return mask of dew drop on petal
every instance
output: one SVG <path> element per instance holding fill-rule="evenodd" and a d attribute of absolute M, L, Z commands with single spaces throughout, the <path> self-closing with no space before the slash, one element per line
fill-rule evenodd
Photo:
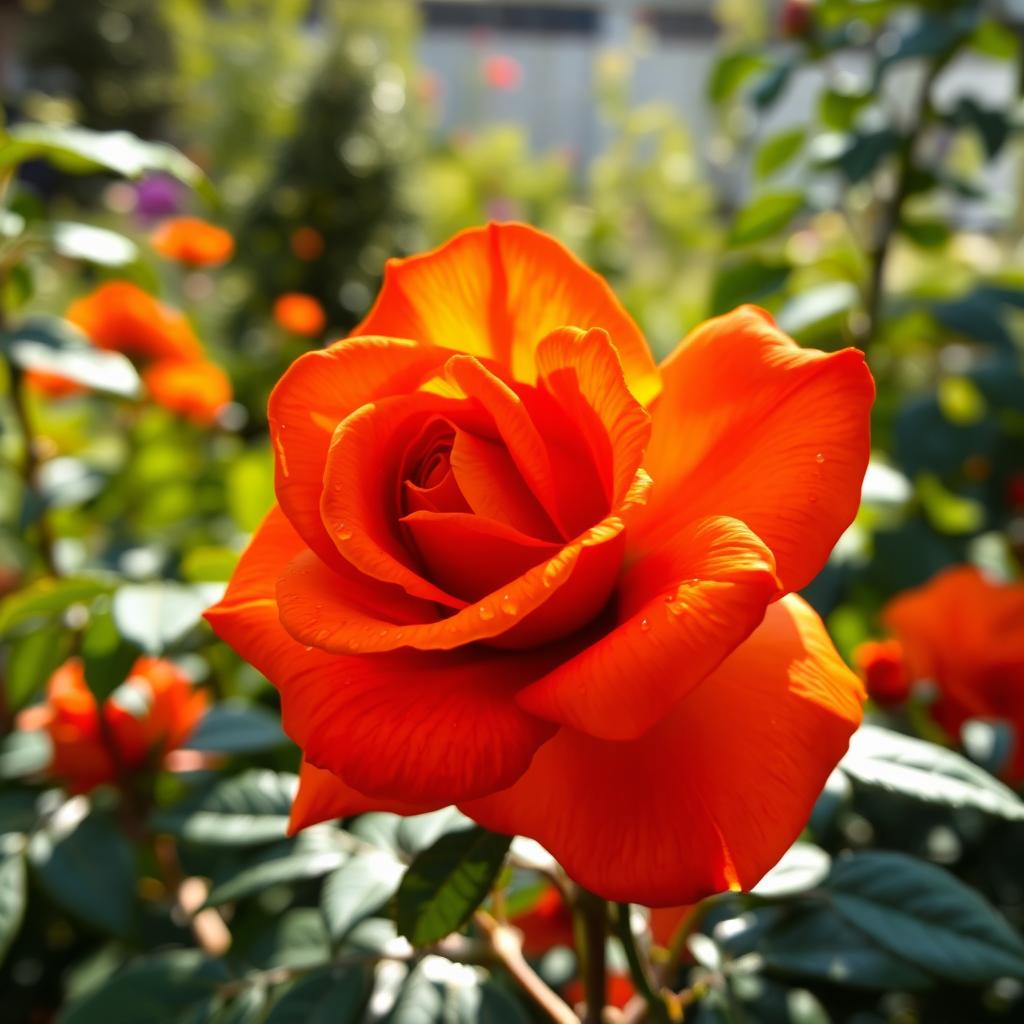
<path fill-rule="evenodd" d="M 817 452 L 815 456 L 815 460 L 818 464 L 822 464 L 825 460 L 825 455 L 821 452 Z"/>
<path fill-rule="evenodd" d="M 651 623 L 647 618 L 643 618 L 640 623 L 640 627 L 641 631 L 645 632 L 649 631 L 651 627 Z"/>
<path fill-rule="evenodd" d="M 479 615 L 482 620 L 487 621 L 494 618 L 494 612 L 488 605 L 480 605 L 478 611 Z"/>
<path fill-rule="evenodd" d="M 507 593 L 502 596 L 500 606 L 502 611 L 506 614 L 513 616 L 517 614 L 519 609 L 517 602 Z"/>
<path fill-rule="evenodd" d="M 342 541 L 346 541 L 351 539 L 353 535 L 353 531 L 343 525 L 339 525 L 336 532 L 336 536 Z"/>

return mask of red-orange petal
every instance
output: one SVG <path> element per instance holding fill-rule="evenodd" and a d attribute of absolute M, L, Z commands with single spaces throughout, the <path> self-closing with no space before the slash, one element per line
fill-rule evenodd
<path fill-rule="evenodd" d="M 232 395 L 231 383 L 225 372 L 217 365 L 209 361 L 184 361 L 170 360 L 155 362 L 143 372 L 143 382 L 156 403 L 201 425 L 214 423 L 221 409 L 231 401 Z"/>
<path fill-rule="evenodd" d="M 846 750 L 849 737 L 860 721 L 863 692 L 859 681 L 837 655 L 818 616 L 800 599 L 791 595 L 770 607 L 762 625 L 661 723 L 635 742 L 606 742 L 565 727 L 538 751 L 527 774 L 507 791 L 462 804 L 462 810 L 488 829 L 536 838 L 578 883 L 605 898 L 661 906 L 691 903 L 717 891 L 751 888 L 797 838 L 829 773 Z"/>
<path fill-rule="evenodd" d="M 588 331 L 567 327 L 552 332 L 539 343 L 536 356 L 542 386 L 549 392 L 582 432 L 605 484 L 608 503 L 615 506 L 626 493 L 642 460 L 651 433 L 650 416 L 628 389 L 618 355 L 606 331 L 597 327 Z"/>
<path fill-rule="evenodd" d="M 339 423 L 361 406 L 387 396 L 413 392 L 442 366 L 451 350 L 424 347 L 410 341 L 364 337 L 338 342 L 325 349 L 303 354 L 289 368 L 271 393 L 268 405 L 268 417 L 275 458 L 275 487 L 280 507 L 310 548 L 333 565 L 343 561 L 321 520 L 320 509 L 325 467 L 332 436 Z"/>
<path fill-rule="evenodd" d="M 652 409 L 653 431 L 644 465 L 657 483 L 632 535 L 638 551 L 657 550 L 677 528 L 681 511 L 690 519 L 723 514 L 743 520 L 774 552 L 778 574 L 787 590 L 801 589 L 820 571 L 837 539 L 855 516 L 869 453 L 869 417 L 875 389 L 861 352 L 850 348 L 833 354 L 800 348 L 779 330 L 766 312 L 747 306 L 707 322 L 690 334 L 661 368 L 664 390 Z"/>
<path fill-rule="evenodd" d="M 518 223 L 491 224 L 465 230 L 434 251 L 387 263 L 383 287 L 373 309 L 353 333 L 411 338 L 424 343 L 447 345 L 480 357 L 495 359 L 519 381 L 532 384 L 536 378 L 535 348 L 544 336 L 561 326 L 601 327 L 609 333 L 618 352 L 629 387 L 645 403 L 658 389 L 657 371 L 640 330 L 603 279 L 579 261 L 561 243 L 534 228 Z"/>
<path fill-rule="evenodd" d="M 618 625 L 518 695 L 519 704 L 532 713 L 605 740 L 631 740 L 643 734 L 700 683 L 756 628 L 779 587 L 770 550 L 739 521 L 717 516 L 683 528 L 657 559 L 631 567 L 621 584 Z"/>
<path fill-rule="evenodd" d="M 317 823 L 372 811 L 381 811 L 410 816 L 438 809 L 438 804 L 423 804 L 419 805 L 367 797 L 350 787 L 333 773 L 316 767 L 303 759 L 300 769 L 298 789 L 291 808 L 288 830 L 290 835 Z"/>
<path fill-rule="evenodd" d="M 153 233 L 150 240 L 154 250 L 166 258 L 195 267 L 216 266 L 230 259 L 234 251 L 234 240 L 228 231 L 203 219 L 194 217 L 176 217 L 163 222 Z"/>
<path fill-rule="evenodd" d="M 268 515 L 243 556 L 222 601 L 205 614 L 216 633 L 280 689 L 284 727 L 313 765 L 335 772 L 348 784 L 369 797 L 439 806 L 508 785 L 525 770 L 538 746 L 549 737 L 554 727 L 519 710 L 513 698 L 516 689 L 548 668 L 543 655 L 512 655 L 475 648 L 445 654 L 399 653 L 369 657 L 343 657 L 297 642 L 280 624 L 273 586 L 289 561 L 306 548 L 277 506 Z"/>

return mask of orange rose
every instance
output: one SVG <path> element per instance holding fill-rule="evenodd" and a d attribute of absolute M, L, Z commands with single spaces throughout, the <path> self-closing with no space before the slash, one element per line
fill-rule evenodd
<path fill-rule="evenodd" d="M 165 359 L 184 360 L 200 359 L 204 357 L 203 347 L 183 314 L 162 304 L 147 292 L 127 281 L 111 281 L 100 286 L 68 307 L 65 318 L 81 329 L 97 347 L 149 360 Z"/>
<path fill-rule="evenodd" d="M 221 408 L 233 398 L 230 382 L 223 370 L 207 358 L 202 345 L 183 314 L 160 303 L 148 293 L 128 282 L 113 280 L 72 303 L 65 317 L 81 329 L 97 347 L 120 351 L 133 357 L 137 363 L 148 364 L 142 375 L 153 400 L 172 411 L 204 424 L 212 422 Z M 43 389 L 50 395 L 57 394 L 53 382 L 46 382 Z"/>
<path fill-rule="evenodd" d="M 494 224 L 463 232 L 435 252 L 389 263 L 381 295 L 353 338 L 301 356 L 278 383 L 269 404 L 278 500 L 245 552 L 224 599 L 207 614 L 215 630 L 280 688 L 285 727 L 305 753 L 292 827 L 375 808 L 410 814 L 453 803 L 486 828 L 537 838 L 580 884 L 607 898 L 657 905 L 693 902 L 710 892 L 753 885 L 794 840 L 861 716 L 862 686 L 837 656 L 817 615 L 792 592 L 813 578 L 856 511 L 867 461 L 873 384 L 860 353 L 801 350 L 760 310 L 748 307 L 700 326 L 657 368 L 640 331 L 604 282 L 554 240 L 522 224 Z"/>
<path fill-rule="evenodd" d="M 218 413 L 233 398 L 230 381 L 222 369 L 211 361 L 197 361 L 185 362 L 163 361 L 151 365 L 143 374 L 144 383 L 155 401 L 164 407 L 200 424 L 214 423 Z"/>
<path fill-rule="evenodd" d="M 149 763 L 157 763 L 186 740 L 205 710 L 207 702 L 204 692 L 193 689 L 187 677 L 169 661 L 142 656 L 136 661 L 126 682 L 102 704 L 102 723 L 96 701 L 86 683 L 82 663 L 73 658 L 60 667 L 49 680 L 45 704 L 22 711 L 17 721 L 20 730 L 47 730 L 54 750 L 48 773 L 65 781 L 74 792 L 87 792 L 100 784 L 116 780 L 120 771 L 136 771 Z M 112 755 L 111 743 L 117 752 L 116 760 Z"/>
<path fill-rule="evenodd" d="M 326 315 L 320 303 L 312 296 L 301 293 L 294 292 L 281 295 L 274 304 L 273 315 L 276 323 L 286 331 L 305 336 L 315 336 L 322 333 L 326 324 Z"/>
<path fill-rule="evenodd" d="M 1002 584 L 991 582 L 975 567 L 964 565 L 946 569 L 923 586 L 898 595 L 883 608 L 883 622 L 899 641 L 912 679 L 931 680 L 939 692 L 929 711 L 934 719 L 955 740 L 965 722 L 972 718 L 1000 719 L 1012 725 L 1015 731 L 1013 753 L 1003 775 L 1014 783 L 1024 779 L 1024 584 Z"/>
<path fill-rule="evenodd" d="M 897 706 L 905 702 L 910 693 L 911 683 L 907 669 L 901 644 L 894 640 L 868 641 L 859 645 L 854 653 L 854 659 L 866 686 L 869 697 L 881 706 Z"/>
<path fill-rule="evenodd" d="M 199 218 L 191 217 L 177 217 L 164 222 L 153 232 L 150 241 L 154 249 L 165 258 L 196 267 L 220 265 L 230 259 L 234 250 L 234 240 L 228 231 Z"/>

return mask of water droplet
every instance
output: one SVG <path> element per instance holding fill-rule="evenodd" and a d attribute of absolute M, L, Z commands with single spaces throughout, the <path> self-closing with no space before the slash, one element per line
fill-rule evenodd
<path fill-rule="evenodd" d="M 395 633 L 395 638 L 396 642 L 398 641 L 402 641 L 404 637 L 404 631 L 400 630 Z"/>
<path fill-rule="evenodd" d="M 513 616 L 517 614 L 519 609 L 518 604 L 510 595 L 506 593 L 502 597 L 500 606 L 502 611 L 506 614 Z"/>
<path fill-rule="evenodd" d="M 353 536 L 353 531 L 340 523 L 336 531 L 336 535 L 340 540 L 345 541 L 350 540 Z"/>
<path fill-rule="evenodd" d="M 821 452 L 817 452 L 815 456 L 815 460 L 818 464 L 822 464 L 825 460 L 825 455 Z"/>
<path fill-rule="evenodd" d="M 640 627 L 641 631 L 646 632 L 650 630 L 651 626 L 650 622 L 647 618 L 641 619 Z"/>
<path fill-rule="evenodd" d="M 482 620 L 487 621 L 494 618 L 494 611 L 489 606 L 481 605 L 478 610 L 479 615 Z"/>
<path fill-rule="evenodd" d="M 383 638 L 383 637 L 387 636 L 389 630 L 385 629 L 380 629 L 382 630 L 379 630 L 378 636 Z"/>
<path fill-rule="evenodd" d="M 305 648 L 304 648 L 306 652 L 311 652 L 313 648 L 311 647 L 313 646 L 305 646 Z"/>

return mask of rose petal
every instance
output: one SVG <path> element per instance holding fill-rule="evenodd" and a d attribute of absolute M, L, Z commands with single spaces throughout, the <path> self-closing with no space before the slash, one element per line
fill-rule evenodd
<path fill-rule="evenodd" d="M 384 284 L 373 308 L 354 333 L 413 338 L 420 342 L 449 345 L 476 356 L 495 359 L 519 381 L 532 383 L 536 377 L 535 350 L 539 340 L 556 328 L 568 325 L 584 328 L 601 327 L 608 331 L 616 346 L 631 390 L 645 404 L 656 394 L 659 380 L 644 338 L 607 283 L 552 238 L 528 226 L 514 223 L 492 224 L 463 231 L 437 250 L 386 263 Z"/>
<path fill-rule="evenodd" d="M 821 789 L 860 720 L 863 692 L 859 681 L 839 659 L 818 616 L 799 598 L 790 596 L 770 607 L 762 625 L 658 726 L 634 742 L 606 742 L 566 728 L 539 750 L 524 778 L 504 792 L 461 805 L 464 812 L 489 829 L 532 837 L 552 853 L 573 879 L 602 897 L 661 906 L 695 902 L 716 891 L 752 887 L 798 836 Z"/>
<path fill-rule="evenodd" d="M 778 575 L 788 591 L 801 588 L 818 573 L 835 543 L 856 513 L 869 453 L 869 416 L 875 390 L 862 353 L 851 348 L 832 354 L 802 349 L 775 327 L 768 313 L 745 306 L 731 314 L 708 321 L 686 338 L 661 368 L 664 390 L 652 409 L 654 424 L 645 464 L 657 484 L 632 536 L 638 554 L 658 549 L 676 530 L 681 509 L 689 519 L 722 514 L 741 519 L 775 553 Z"/>

